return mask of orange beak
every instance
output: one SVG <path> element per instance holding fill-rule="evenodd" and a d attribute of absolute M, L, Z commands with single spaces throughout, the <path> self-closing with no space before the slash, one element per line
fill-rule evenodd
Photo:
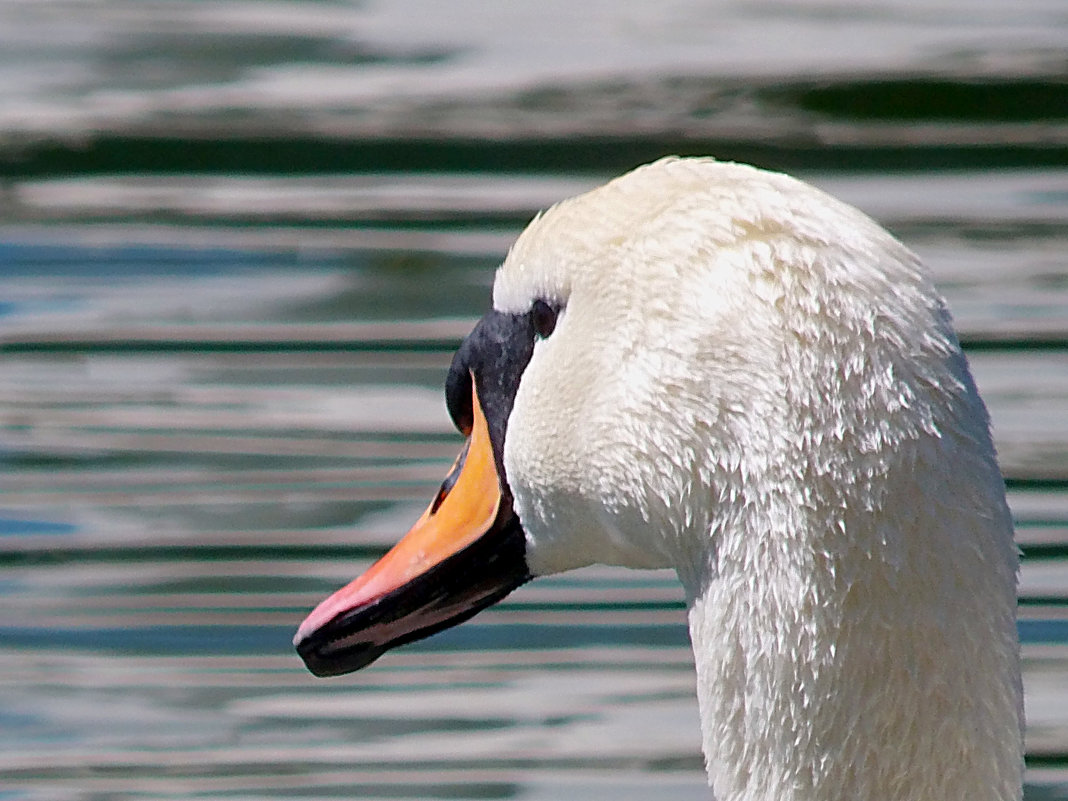
<path fill-rule="evenodd" d="M 472 426 L 464 447 L 433 502 L 406 535 L 392 549 L 362 575 L 324 600 L 310 613 L 299 628 L 294 643 L 309 669 L 317 675 L 336 675 L 362 668 L 392 647 L 421 638 L 458 623 L 502 598 L 529 578 L 525 563 L 523 535 L 499 479 L 488 425 L 473 386 L 472 391 Z"/>

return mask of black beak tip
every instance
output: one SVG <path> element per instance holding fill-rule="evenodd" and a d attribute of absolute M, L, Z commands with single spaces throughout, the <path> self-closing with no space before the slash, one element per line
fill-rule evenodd
<path fill-rule="evenodd" d="M 332 677 L 344 675 L 359 670 L 377 660 L 389 648 L 374 645 L 373 643 L 363 643 L 343 649 L 335 650 L 331 648 L 332 641 L 326 637 L 318 636 L 319 631 L 294 642 L 297 652 L 310 672 L 317 677 Z"/>
<path fill-rule="evenodd" d="M 389 650 L 424 638 L 465 621 L 483 609 L 499 601 L 531 577 L 525 561 L 525 537 L 516 517 L 510 513 L 502 517 L 486 535 L 387 594 L 360 606 L 339 612 L 334 618 L 297 636 L 293 644 L 309 671 L 320 678 L 343 675 L 368 666 Z"/>

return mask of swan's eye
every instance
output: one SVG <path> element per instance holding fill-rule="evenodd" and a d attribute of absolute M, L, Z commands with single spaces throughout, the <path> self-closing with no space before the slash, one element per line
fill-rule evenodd
<path fill-rule="evenodd" d="M 543 300 L 539 299 L 534 301 L 531 311 L 531 317 L 534 329 L 538 336 L 544 339 L 550 336 L 554 331 L 559 313 L 559 309 Z"/>

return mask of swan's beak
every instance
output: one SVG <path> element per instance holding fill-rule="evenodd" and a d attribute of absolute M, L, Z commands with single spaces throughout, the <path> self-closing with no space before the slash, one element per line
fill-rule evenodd
<path fill-rule="evenodd" d="M 467 442 L 428 509 L 396 546 L 355 580 L 320 603 L 301 624 L 293 643 L 310 671 L 319 676 L 341 675 L 368 665 L 390 648 L 416 640 L 462 622 L 505 596 L 529 578 L 524 555 L 524 536 L 506 495 L 502 492 L 486 419 L 473 388 L 471 430 Z"/>

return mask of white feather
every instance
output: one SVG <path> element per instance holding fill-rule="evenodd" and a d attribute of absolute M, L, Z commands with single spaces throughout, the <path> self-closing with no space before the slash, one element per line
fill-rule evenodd
<path fill-rule="evenodd" d="M 541 575 L 595 562 L 676 569 L 687 590 L 707 765 L 714 794 L 723 801 L 856 799 L 938 801 L 1020 798 L 1022 769 L 1022 710 L 1015 622 L 1017 552 L 984 409 L 942 301 L 916 257 L 865 215 L 792 178 L 708 159 L 664 159 L 548 210 L 524 231 L 497 274 L 493 298 L 498 311 L 525 312 L 539 296 L 565 304 L 553 335 L 538 343 L 518 390 L 505 444 L 505 468 L 528 540 L 528 563 Z"/>

